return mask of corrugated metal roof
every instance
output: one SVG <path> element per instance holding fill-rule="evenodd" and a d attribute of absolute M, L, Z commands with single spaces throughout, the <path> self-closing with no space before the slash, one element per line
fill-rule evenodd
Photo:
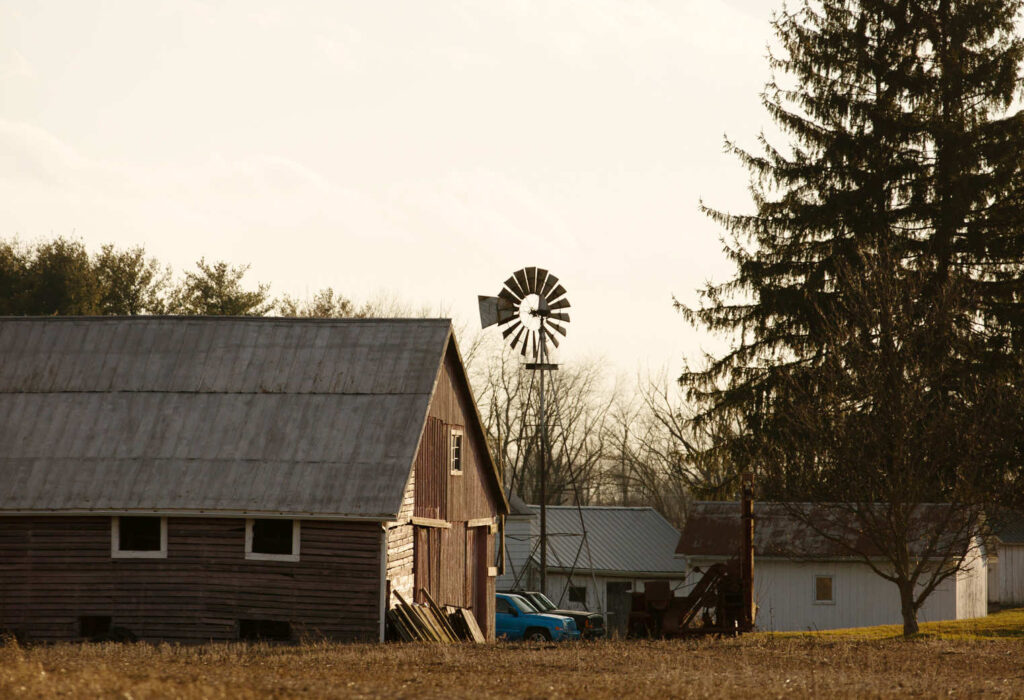
<path fill-rule="evenodd" d="M 995 535 L 1003 544 L 1024 544 L 1024 514 L 1007 511 L 1001 514 L 995 521 Z"/>
<path fill-rule="evenodd" d="M 802 559 L 830 559 L 851 557 L 851 549 L 871 555 L 878 553 L 849 509 L 828 504 L 754 502 L 754 547 L 756 556 Z M 739 502 L 697 502 L 692 504 L 676 550 L 678 554 L 693 557 L 732 557 L 740 554 L 742 532 L 741 509 Z M 917 527 L 923 543 L 932 523 L 937 522 L 949 507 L 939 504 L 924 504 L 918 509 Z M 797 518 L 794 510 L 801 510 L 807 515 Z M 804 517 L 814 524 L 813 528 L 803 521 Z M 846 547 L 837 540 L 846 541 Z"/>
<path fill-rule="evenodd" d="M 663 574 L 678 573 L 681 577 L 685 570 L 684 562 L 674 558 L 674 550 L 679 538 L 679 532 L 653 508 L 550 506 L 547 509 L 548 569 L 574 569 L 578 572 L 590 573 L 591 569 L 598 574 L 624 573 Z M 581 548 L 584 528 L 589 542 L 590 558 L 585 545 Z M 539 514 L 539 506 L 530 505 L 533 511 Z"/>
<path fill-rule="evenodd" d="M 229 511 L 385 518 L 397 514 L 450 332 L 449 320 L 335 320 L 169 317 L 129 318 L 0 318 L 0 512 L 91 510 Z"/>

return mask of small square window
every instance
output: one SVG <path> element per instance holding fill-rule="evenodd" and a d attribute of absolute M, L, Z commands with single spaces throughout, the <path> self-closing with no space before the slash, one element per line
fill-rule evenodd
<path fill-rule="evenodd" d="M 285 519 L 247 519 L 246 524 L 246 540 L 245 555 L 247 559 L 262 560 L 299 561 L 300 529 L 300 524 L 298 520 Z"/>
<path fill-rule="evenodd" d="M 586 605 L 586 586 L 570 586 L 568 590 L 568 598 L 570 602 Z"/>
<path fill-rule="evenodd" d="M 834 603 L 833 592 L 833 576 L 815 576 L 815 603 Z"/>
<path fill-rule="evenodd" d="M 112 518 L 111 537 L 111 555 L 115 558 L 167 558 L 167 518 L 158 516 L 116 516 Z"/>
<path fill-rule="evenodd" d="M 463 470 L 463 431 L 460 429 L 454 429 L 451 431 L 450 454 L 450 470 L 452 474 L 461 474 Z"/>

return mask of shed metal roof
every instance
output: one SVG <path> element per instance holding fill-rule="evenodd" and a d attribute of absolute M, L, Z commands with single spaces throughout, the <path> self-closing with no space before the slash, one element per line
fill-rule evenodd
<path fill-rule="evenodd" d="M 175 317 L 67 317 L 59 318 L 0 318 L 0 512 L 130 511 L 313 514 L 323 517 L 386 518 L 396 516 L 452 329 L 449 320 L 335 320 Z"/>
<path fill-rule="evenodd" d="M 845 559 L 853 556 L 851 550 L 877 556 L 878 550 L 863 531 L 850 509 L 829 504 L 754 502 L 754 547 L 756 556 L 798 559 Z M 677 554 L 689 557 L 734 557 L 740 554 L 742 534 L 741 506 L 739 502 L 697 502 L 692 504 L 676 550 Z M 924 552 L 927 538 L 936 522 L 941 522 L 949 507 L 941 504 L 921 504 L 914 522 L 919 538 L 919 550 Z M 815 527 L 808 526 L 804 519 L 814 523 Z M 794 511 L 803 511 L 802 519 Z"/>
<path fill-rule="evenodd" d="M 1024 544 L 1024 514 L 1013 512 L 1002 513 L 995 523 L 995 535 L 1002 544 Z"/>
<path fill-rule="evenodd" d="M 681 578 L 685 570 L 685 563 L 674 557 L 674 551 L 680 534 L 657 510 L 647 507 L 547 506 L 547 521 L 549 569 L 609 575 L 677 575 Z M 589 558 L 582 534 L 585 529 L 589 546 Z M 531 505 L 533 511 L 539 514 L 539 506 Z"/>

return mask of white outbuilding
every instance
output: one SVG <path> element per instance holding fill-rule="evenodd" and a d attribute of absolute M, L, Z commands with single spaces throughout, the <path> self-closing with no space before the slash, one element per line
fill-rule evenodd
<path fill-rule="evenodd" d="M 899 596 L 895 585 L 879 576 L 868 565 L 794 518 L 782 503 L 756 503 L 755 508 L 755 553 L 754 580 L 757 629 L 779 631 L 833 629 L 902 623 Z M 740 505 L 734 502 L 700 502 L 693 504 L 676 551 L 678 556 L 685 558 L 688 581 L 697 581 L 709 565 L 735 558 L 739 554 L 741 543 Z M 920 622 L 979 617 L 987 615 L 987 563 L 984 549 L 979 538 L 975 538 L 962 570 L 939 585 L 927 599 L 918 613 Z"/>

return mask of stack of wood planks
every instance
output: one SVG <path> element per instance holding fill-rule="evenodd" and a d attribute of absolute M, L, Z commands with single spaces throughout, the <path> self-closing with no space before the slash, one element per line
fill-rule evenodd
<path fill-rule="evenodd" d="M 387 612 L 387 618 L 398 638 L 405 642 L 422 641 L 448 643 L 463 641 L 482 643 L 486 641 L 471 611 L 463 608 L 448 608 L 448 612 L 440 609 L 427 592 L 423 591 L 427 605 L 409 604 L 396 592 L 399 604 Z"/>

